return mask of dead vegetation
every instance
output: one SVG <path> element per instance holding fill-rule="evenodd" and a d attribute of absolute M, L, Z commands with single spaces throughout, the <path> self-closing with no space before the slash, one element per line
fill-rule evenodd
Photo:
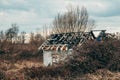
<path fill-rule="evenodd" d="M 33 67 L 38 67 L 42 66 L 42 52 L 39 51 L 38 53 L 38 47 L 37 45 L 33 43 L 31 44 L 32 43 L 26 44 L 15 44 L 10 42 L 4 41 L 5 42 L 1 42 L 0 45 L 0 80 L 14 80 L 12 79 L 17 80 L 15 79 L 19 78 L 19 80 L 21 80 L 21 77 L 23 77 L 23 73 L 20 72 L 20 70 L 26 67 L 30 68 Z"/>
<path fill-rule="evenodd" d="M 48 77 L 44 79 L 61 79 L 68 79 L 66 80 L 72 79 L 91 80 L 99 80 L 103 79 L 108 80 L 119 79 L 120 72 L 119 74 L 120 68 L 120 53 L 119 55 L 120 49 L 120 41 L 118 40 L 110 40 L 106 41 L 99 42 L 93 41 L 89 41 L 84 45 L 80 48 L 79 47 L 75 48 L 75 50 L 73 56 L 69 61 L 64 64 L 59 65 L 61 66 L 53 67 L 42 67 L 34 68 L 36 67 L 28 68 L 24 68 L 23 71 L 24 74 L 27 78 L 34 79 L 36 78 L 39 79 L 46 77 Z"/>
<path fill-rule="evenodd" d="M 41 53 L 43 52 L 37 52 L 37 48 L 35 45 L 27 44 L 11 44 L 6 44 L 6 46 L 2 46 L 2 48 L 0 56 L 0 79 L 7 80 L 30 80 L 41 80 L 52 79 L 65 80 L 63 79 L 70 80 L 70 79 L 72 80 L 76 79 L 81 80 L 102 80 L 100 79 L 110 80 L 119 79 L 120 72 L 120 53 L 119 55 L 120 49 L 120 40 L 110 39 L 110 40 L 98 42 L 96 41 L 89 41 L 85 43 L 82 47 L 76 47 L 75 46 L 73 55 L 68 61 L 63 64 L 63 63 L 58 66 L 54 67 L 55 66 L 47 67 L 41 67 L 43 66 L 41 62 L 42 62 L 42 57 Z"/>

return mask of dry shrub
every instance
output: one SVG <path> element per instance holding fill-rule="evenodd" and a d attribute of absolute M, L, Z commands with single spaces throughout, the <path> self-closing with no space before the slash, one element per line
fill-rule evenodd
<path fill-rule="evenodd" d="M 111 71 L 120 71 L 120 40 L 115 40 L 113 39 L 111 40 L 99 42 L 95 41 L 89 41 L 85 43 L 82 47 L 75 47 L 74 50 L 73 56 L 68 60 L 69 61 L 64 63 L 66 64 L 61 64 L 60 66 L 54 67 L 55 66 L 49 67 L 37 67 L 27 68 L 27 67 L 21 70 L 20 69 L 21 73 L 24 73 L 24 78 L 28 80 L 37 79 L 42 79 L 40 78 L 46 79 L 45 77 L 47 77 L 47 79 L 66 79 L 67 80 L 79 77 L 81 75 L 92 73 L 92 74 L 98 70 L 101 69 L 108 69 Z M 37 59 L 37 57 L 41 57 L 42 51 L 38 52 L 37 53 L 37 49 L 38 47 L 32 44 L 4 44 L 6 45 L 2 45 L 1 52 L 0 59 L 3 59 L 8 60 L 12 62 L 14 62 L 18 60 L 23 60 L 33 58 Z M 1 75 L 1 72 L 0 73 L 1 76 L 2 74 L 4 78 L 5 76 L 3 72 L 2 73 Z M 11 70 L 11 67 L 10 68 Z M 89 75 L 88 76 L 89 78 Z"/>
<path fill-rule="evenodd" d="M 59 76 L 64 77 L 66 75 L 64 70 L 66 70 L 62 67 L 64 66 L 60 66 L 58 67 L 42 67 L 34 68 L 36 67 L 28 68 L 24 68 L 23 71 L 26 76 L 26 78 L 37 78 L 35 77 L 40 78 L 41 78 L 45 76 L 46 77 L 58 77 Z"/>
<path fill-rule="evenodd" d="M 120 71 L 120 53 L 119 55 L 120 49 L 120 40 L 110 40 L 106 41 L 99 42 L 95 41 L 88 41 L 84 46 L 83 44 L 82 48 L 74 48 L 76 49 L 74 53 L 73 57 L 70 61 L 69 63 L 68 61 L 68 67 L 70 67 L 70 69 L 72 72 L 79 73 L 77 72 L 82 73 L 84 73 L 93 72 L 97 70 L 98 69 L 106 68 L 114 71 Z"/>
<path fill-rule="evenodd" d="M 12 62 L 16 62 L 18 60 L 22 60 L 32 58 L 38 58 L 36 57 L 42 58 L 42 51 L 39 51 L 38 53 L 38 47 L 36 45 L 32 44 L 12 44 L 7 42 L 5 43 L 3 44 L 5 45 L 1 45 L 2 47 L 0 50 L 0 60 L 8 60 Z"/>
<path fill-rule="evenodd" d="M 17 56 L 18 59 L 24 59 L 31 58 L 33 55 L 33 53 L 27 50 L 22 50 L 24 51 L 20 51 L 20 52 Z"/>
<path fill-rule="evenodd" d="M 6 80 L 6 78 L 5 74 L 1 69 L 0 71 L 0 80 Z"/>
<path fill-rule="evenodd" d="M 108 69 L 114 71 L 120 71 L 120 53 L 119 55 L 120 49 L 120 41 L 118 40 L 110 40 L 106 41 L 99 42 L 95 41 L 89 41 L 85 43 L 82 47 L 78 47 L 74 49 L 73 57 L 70 59 L 69 60 L 69 61 L 64 64 L 60 66 L 54 67 L 42 67 L 34 68 L 36 67 L 30 68 L 26 68 L 22 71 L 25 73 L 25 76 L 32 78 L 32 79 L 37 77 L 37 78 L 41 79 L 40 78 L 44 76 L 46 77 L 50 77 L 49 76 L 53 78 L 60 77 L 64 78 L 65 79 L 67 77 L 77 78 L 78 76 L 90 73 L 90 74 L 95 72 L 100 69 Z"/>
<path fill-rule="evenodd" d="M 1 50 L 0 51 L 0 55 L 6 54 L 5 53 L 5 52 Z"/>
<path fill-rule="evenodd" d="M 112 72 L 106 69 L 99 69 L 101 70 L 97 70 L 95 73 L 89 74 L 89 73 L 84 75 L 83 77 L 79 77 L 80 80 L 119 80 L 120 78 L 120 72 Z"/>

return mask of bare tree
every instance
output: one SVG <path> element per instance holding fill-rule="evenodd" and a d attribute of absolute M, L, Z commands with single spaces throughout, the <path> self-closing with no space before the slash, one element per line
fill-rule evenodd
<path fill-rule="evenodd" d="M 87 27 L 91 27 L 93 25 L 89 26 L 88 23 L 89 22 L 87 9 L 84 7 L 81 8 L 81 11 L 79 7 L 74 8 L 76 9 L 71 8 L 69 9 L 68 10 L 65 14 L 61 15 L 58 13 L 57 18 L 56 16 L 53 22 L 53 28 L 52 28 L 54 33 L 59 33 L 74 32 L 85 31 Z"/>
<path fill-rule="evenodd" d="M 33 46 L 34 45 L 38 46 L 42 44 L 44 40 L 44 37 L 39 33 L 36 34 L 32 33 L 31 34 L 30 38 L 30 42 Z"/>
<path fill-rule="evenodd" d="M 93 27 L 94 29 L 96 25 L 95 24 L 95 20 L 90 19 L 87 24 L 87 28 L 86 31 L 89 31 L 93 29 Z"/>
<path fill-rule="evenodd" d="M 6 38 L 8 41 L 12 41 L 13 37 L 14 39 L 18 37 L 17 36 L 19 30 L 17 24 L 13 24 L 12 23 L 11 28 L 9 28 L 6 32 Z"/>
<path fill-rule="evenodd" d="M 34 33 L 31 32 L 30 37 L 30 43 L 33 44 L 34 42 Z"/>
<path fill-rule="evenodd" d="M 44 38 L 40 35 L 42 34 L 37 33 L 35 36 L 35 41 L 40 41 Z"/>
<path fill-rule="evenodd" d="M 0 31 L 0 41 L 3 41 L 5 39 L 5 35 L 3 31 Z"/>
<path fill-rule="evenodd" d="M 21 41 L 23 45 L 25 41 L 25 36 L 26 32 L 22 31 L 24 32 L 21 32 Z"/>

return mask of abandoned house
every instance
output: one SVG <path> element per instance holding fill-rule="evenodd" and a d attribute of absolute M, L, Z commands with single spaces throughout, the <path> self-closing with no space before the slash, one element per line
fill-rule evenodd
<path fill-rule="evenodd" d="M 73 50 L 71 49 L 75 46 L 79 46 L 77 45 L 81 46 L 86 40 L 90 39 L 94 39 L 101 38 L 103 35 L 105 31 L 106 30 L 101 30 L 101 31 L 97 37 L 96 38 L 93 32 L 95 31 L 85 32 L 75 32 L 65 33 L 57 34 L 53 34 L 39 47 L 39 51 L 41 48 L 43 51 L 43 64 L 46 66 L 58 64 L 59 62 L 64 61 L 67 56 L 73 53 L 72 52 Z"/>

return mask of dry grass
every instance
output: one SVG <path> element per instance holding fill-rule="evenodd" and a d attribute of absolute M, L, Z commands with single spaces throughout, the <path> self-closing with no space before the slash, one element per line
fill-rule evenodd
<path fill-rule="evenodd" d="M 22 69 L 28 67 L 26 68 L 38 67 L 43 66 L 41 62 L 31 61 L 27 61 L 23 60 L 25 61 L 17 61 L 16 63 L 12 63 L 8 61 L 4 61 L 0 62 L 0 70 L 1 70 L 5 73 L 3 74 L 7 76 L 5 77 L 9 80 L 18 80 L 16 79 L 21 80 L 21 77 L 24 78 L 24 75 L 21 71 Z"/>
<path fill-rule="evenodd" d="M 83 75 L 85 76 L 79 77 L 79 79 L 84 80 L 119 80 L 120 78 L 120 72 L 112 72 L 106 69 L 99 69 L 101 70 L 97 70 L 95 73 L 91 73 L 90 75 L 90 73 Z"/>
<path fill-rule="evenodd" d="M 35 79 L 36 78 L 41 79 L 43 77 L 47 77 L 46 79 L 50 78 L 49 79 L 53 78 L 57 79 L 59 78 L 69 80 L 69 79 L 74 80 L 74 79 L 83 80 L 107 80 L 105 79 L 109 80 L 109 79 L 111 80 L 115 78 L 115 79 L 119 79 L 120 69 L 120 53 L 119 55 L 120 49 L 120 41 L 118 40 L 109 40 L 111 41 L 107 41 L 99 42 L 99 43 L 95 41 L 90 41 L 85 45 L 80 48 L 75 48 L 75 49 L 73 57 L 64 64 L 62 64 L 56 67 L 40 67 L 34 68 L 36 67 L 29 68 L 25 68 L 24 67 L 23 72 L 27 78 Z"/>
<path fill-rule="evenodd" d="M 15 63 L 5 62 L 1 62 L 2 65 L 0 65 L 0 69 L 4 71 L 7 76 L 7 78 L 10 78 L 10 80 L 13 80 L 14 78 L 19 78 L 23 77 L 24 79 L 24 74 L 21 72 L 19 71 L 22 69 L 28 67 L 26 68 L 38 67 L 42 66 L 42 63 L 40 62 L 26 61 L 19 61 Z M 22 79 L 18 79 L 20 80 Z M 17 79 L 15 79 L 15 80 L 16 80 Z"/>
<path fill-rule="evenodd" d="M 56 67 L 41 67 L 43 66 L 42 61 L 42 57 L 41 52 L 37 52 L 37 47 L 34 45 L 29 44 L 27 45 L 13 45 L 11 46 L 7 44 L 7 47 L 2 47 L 2 51 L 1 49 L 2 54 L 0 54 L 0 80 L 41 80 L 119 80 L 120 78 L 120 60 L 120 53 L 119 55 L 120 49 L 120 41 L 116 40 L 111 40 L 113 41 L 101 42 L 101 43 L 90 41 L 89 44 L 82 46 L 84 47 L 78 48 L 80 47 L 75 48 L 74 54 L 73 57 L 64 64 L 62 64 Z"/>
<path fill-rule="evenodd" d="M 38 46 L 37 46 L 34 44 L 12 44 L 8 42 L 2 42 L 4 43 L 0 43 L 0 74 L 1 74 L 0 76 L 0 80 L 4 79 L 7 80 L 24 80 L 23 77 L 24 79 L 24 74 L 19 70 L 21 70 L 26 67 L 29 68 L 34 67 L 38 67 L 42 66 L 42 52 L 38 52 Z"/>

